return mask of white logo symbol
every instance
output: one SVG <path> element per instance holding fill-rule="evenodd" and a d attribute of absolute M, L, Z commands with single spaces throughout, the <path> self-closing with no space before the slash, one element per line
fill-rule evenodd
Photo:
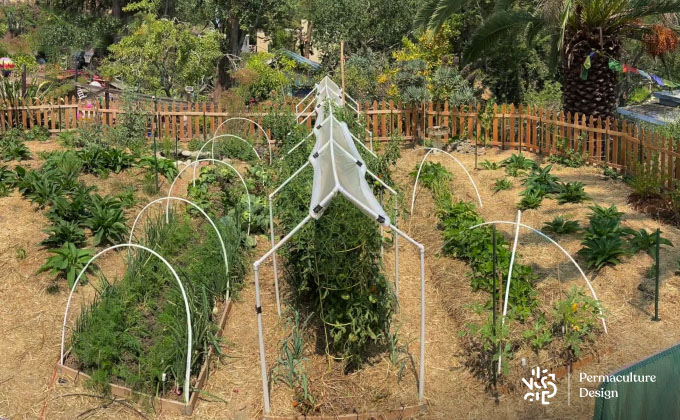
<path fill-rule="evenodd" d="M 524 395 L 524 400 L 534 401 L 538 401 L 540 400 L 543 405 L 547 405 L 550 403 L 546 400 L 553 397 L 557 393 L 557 388 L 554 382 L 556 377 L 553 373 L 547 374 L 548 370 L 546 369 L 541 370 L 539 366 L 531 370 L 532 374 L 528 382 L 524 377 L 522 381 L 530 391 Z M 551 393 L 548 388 L 553 388 Z"/>

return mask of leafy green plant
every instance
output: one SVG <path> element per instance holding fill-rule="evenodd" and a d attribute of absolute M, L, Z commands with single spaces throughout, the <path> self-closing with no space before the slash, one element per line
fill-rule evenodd
<path fill-rule="evenodd" d="M 557 216 L 550 222 L 546 222 L 541 230 L 548 232 L 559 234 L 569 234 L 577 232 L 580 229 L 578 221 L 570 220 L 565 220 L 563 216 Z"/>
<path fill-rule="evenodd" d="M 542 203 L 544 197 L 544 193 L 540 190 L 533 190 L 527 189 L 521 192 L 522 198 L 518 204 L 518 208 L 522 210 L 536 209 L 540 207 Z"/>
<path fill-rule="evenodd" d="M 595 336 L 599 331 L 599 320 L 602 310 L 599 302 L 585 295 L 582 288 L 573 287 L 567 294 L 566 298 L 557 302 L 554 311 L 554 316 L 559 322 L 562 327 L 562 346 L 565 358 L 569 363 L 580 358 L 584 344 L 592 342 Z"/>
<path fill-rule="evenodd" d="M 43 208 L 65 193 L 65 188 L 62 183 L 65 179 L 60 179 L 55 171 L 38 171 L 32 170 L 27 172 L 23 167 L 17 167 L 15 170 L 17 174 L 17 185 L 20 193 L 32 203 L 38 204 L 39 208 Z"/>
<path fill-rule="evenodd" d="M 553 339 L 552 332 L 550 327 L 547 323 L 544 315 L 540 314 L 529 329 L 523 332 L 523 337 L 528 340 L 535 352 L 542 349 L 554 340 Z"/>
<path fill-rule="evenodd" d="M 131 186 L 126 188 L 122 191 L 114 195 L 116 199 L 120 201 L 122 207 L 127 209 L 133 207 L 138 201 L 135 195 L 135 188 Z"/>
<path fill-rule="evenodd" d="M 91 216 L 84 224 L 86 227 L 90 228 L 93 234 L 93 245 L 97 246 L 103 243 L 116 244 L 124 241 L 124 236 L 127 232 L 127 228 L 125 224 L 125 219 L 120 201 L 110 196 L 102 197 L 97 194 L 92 196 Z"/>
<path fill-rule="evenodd" d="M 13 140 L 15 139 L 5 142 L 4 140 L 0 145 L 0 156 L 3 161 L 18 161 L 27 160 L 31 158 L 31 154 L 29 150 L 22 140 Z"/>
<path fill-rule="evenodd" d="M 483 169 L 490 170 L 496 170 L 501 168 L 501 164 L 498 162 L 492 162 L 487 159 L 480 163 L 480 165 Z"/>
<path fill-rule="evenodd" d="M 537 167 L 536 163 L 522 154 L 514 154 L 500 162 L 500 165 L 506 169 L 506 173 L 511 176 L 515 177 L 519 175 L 523 170 L 529 170 L 533 169 Z"/>
<path fill-rule="evenodd" d="M 621 176 L 616 170 L 608 166 L 604 166 L 603 171 L 603 175 L 608 179 L 613 180 L 617 180 L 622 177 Z"/>
<path fill-rule="evenodd" d="M 635 175 L 629 180 L 629 184 L 633 191 L 633 194 L 642 199 L 657 197 L 661 195 L 665 179 L 662 175 L 658 175 L 652 170 L 641 165 L 637 165 L 632 168 Z"/>
<path fill-rule="evenodd" d="M 25 248 L 21 247 L 17 247 L 15 250 L 15 256 L 18 261 L 21 261 L 25 259 L 27 255 Z"/>
<path fill-rule="evenodd" d="M 10 169 L 6 165 L 2 165 L 0 168 L 0 198 L 9 195 L 14 188 L 16 181 L 16 174 Z"/>
<path fill-rule="evenodd" d="M 523 184 L 527 190 L 538 192 L 543 195 L 557 193 L 559 192 L 559 178 L 551 174 L 552 165 L 547 166 L 542 168 L 538 167 L 534 167 L 523 182 Z"/>
<path fill-rule="evenodd" d="M 598 270 L 606 265 L 616 265 L 620 263 L 622 257 L 629 253 L 625 248 L 623 241 L 620 236 L 601 236 L 599 237 L 592 237 L 584 239 L 582 243 L 583 247 L 577 253 L 585 258 L 588 267 Z"/>
<path fill-rule="evenodd" d="M 87 186 L 80 184 L 73 190 L 69 192 L 68 197 L 59 196 L 55 197 L 49 210 L 45 215 L 54 223 L 62 220 L 76 223 L 82 227 L 87 219 L 91 216 L 91 204 L 92 200 L 91 195 L 97 188 L 93 186 Z"/>
<path fill-rule="evenodd" d="M 607 219 L 612 218 L 616 219 L 620 222 L 623 216 L 623 212 L 619 212 L 615 204 L 610 205 L 610 207 L 605 207 L 595 204 L 589 207 L 591 213 L 589 219 L 591 222 L 596 219 Z"/>
<path fill-rule="evenodd" d="M 580 152 L 583 142 L 581 137 L 572 149 L 569 138 L 562 138 L 557 140 L 557 147 L 558 153 L 550 155 L 549 160 L 552 163 L 556 163 L 567 167 L 576 168 L 584 166 L 588 160 L 588 153 L 583 154 Z"/>
<path fill-rule="evenodd" d="M 584 184 L 578 181 L 573 183 L 560 183 L 558 187 L 558 194 L 557 199 L 559 204 L 572 203 L 579 203 L 589 198 L 584 189 Z"/>
<path fill-rule="evenodd" d="M 54 255 L 48 258 L 47 262 L 37 271 L 40 273 L 49 270 L 52 274 L 66 279 L 70 287 L 73 287 L 76 277 L 93 255 L 92 250 L 86 249 L 80 249 L 71 243 L 65 243 L 62 247 L 48 250 Z M 88 268 L 88 273 L 94 268 L 91 264 Z"/>
<path fill-rule="evenodd" d="M 30 129 L 23 133 L 25 141 L 47 141 L 50 137 L 50 131 L 45 127 L 38 125 L 33 125 Z"/>
<path fill-rule="evenodd" d="M 273 379 L 284 383 L 296 391 L 296 402 L 295 406 L 303 412 L 308 412 L 314 405 L 315 400 L 309 389 L 309 382 L 305 370 L 304 364 L 306 360 L 305 353 L 305 330 L 312 314 L 303 319 L 298 311 L 294 311 L 293 322 L 288 321 L 286 322 L 291 331 L 289 335 L 283 340 L 280 346 L 279 357 L 276 365 L 273 370 Z"/>
<path fill-rule="evenodd" d="M 504 179 L 496 179 L 494 185 L 494 192 L 498 193 L 497 192 L 505 190 L 509 190 L 513 185 L 511 181 L 506 178 L 502 178 Z"/>
<path fill-rule="evenodd" d="M 503 369 L 503 374 L 507 376 L 509 369 L 507 361 L 513 359 L 513 344 L 509 339 L 508 318 L 504 324 L 499 317 L 496 321 L 496 325 L 494 327 L 493 316 L 489 313 L 481 323 L 477 323 L 471 322 L 466 324 L 464 329 L 457 334 L 465 339 L 465 346 L 469 352 L 479 354 L 474 361 L 470 361 L 470 367 L 475 375 L 490 383 L 491 375 L 490 369 L 494 368 L 500 356 L 506 363 L 502 363 Z M 482 305 L 474 305 L 472 308 L 477 314 L 488 313 Z"/>
<path fill-rule="evenodd" d="M 175 161 L 169 159 L 157 158 L 158 171 L 159 175 L 165 177 L 168 181 L 172 182 L 178 173 L 178 170 Z M 147 172 L 147 176 L 154 176 L 156 168 L 156 164 L 153 156 L 146 156 L 139 159 L 138 164 L 139 167 L 146 168 Z"/>
<path fill-rule="evenodd" d="M 85 233 L 78 225 L 77 223 L 61 220 L 59 220 L 51 227 L 42 231 L 48 234 L 47 238 L 41 241 L 40 245 L 48 247 L 59 247 L 68 242 L 73 244 L 76 246 L 82 246 L 86 241 Z"/>
<path fill-rule="evenodd" d="M 649 233 L 644 229 L 640 229 L 632 232 L 632 237 L 629 242 L 632 253 L 645 252 L 649 254 L 652 258 L 656 258 L 656 246 L 657 242 L 656 237 L 656 232 Z M 673 247 L 672 241 L 659 235 L 659 246 L 667 245 L 668 246 Z"/>
<path fill-rule="evenodd" d="M 134 162 L 133 156 L 122 150 L 115 148 L 93 144 L 85 147 L 77 152 L 78 156 L 83 162 L 83 172 L 90 173 L 100 176 L 106 174 L 110 171 L 117 173 L 132 166 Z"/>
<path fill-rule="evenodd" d="M 421 169 L 419 179 L 425 187 L 430 188 L 437 182 L 444 181 L 450 181 L 453 177 L 452 175 L 442 164 L 433 162 L 426 162 Z M 418 166 L 409 174 L 413 177 L 417 176 Z"/>

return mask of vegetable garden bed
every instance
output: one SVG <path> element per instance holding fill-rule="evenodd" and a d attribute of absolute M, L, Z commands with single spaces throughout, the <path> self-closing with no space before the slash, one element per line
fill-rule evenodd
<path fill-rule="evenodd" d="M 152 406 L 156 408 L 156 411 L 191 416 L 197 405 L 200 397 L 200 392 L 194 392 L 191 396 L 189 404 L 185 404 L 181 399 L 172 394 L 165 397 L 153 396 L 148 394 L 137 392 L 128 387 L 113 383 L 109 383 L 111 395 L 128 399 L 128 398 L 147 402 Z M 75 367 L 76 363 L 68 352 L 66 361 L 64 365 L 59 365 L 59 373 L 68 378 L 77 386 L 80 382 L 87 382 L 92 380 L 91 376 Z M 194 384 L 192 386 L 197 390 L 201 390 L 208 378 L 210 369 L 210 364 L 214 355 L 214 351 L 212 347 L 208 351 L 207 355 Z M 219 304 L 223 308 L 217 324 L 219 330 L 215 336 L 218 340 L 222 337 L 226 323 L 232 307 L 232 301 L 227 299 L 226 303 Z"/>

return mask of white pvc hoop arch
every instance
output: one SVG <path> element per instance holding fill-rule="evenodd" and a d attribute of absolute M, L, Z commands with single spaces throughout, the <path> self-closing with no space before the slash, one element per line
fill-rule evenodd
<path fill-rule="evenodd" d="M 262 160 L 261 157 L 257 151 L 252 145 L 251 143 L 239 136 L 232 134 L 225 134 L 216 136 L 207 141 L 201 147 L 198 152 L 196 159 L 199 159 L 201 153 L 205 147 L 208 143 L 212 143 L 211 150 L 211 158 L 215 158 L 214 153 L 215 155 L 214 149 L 215 141 L 219 138 L 225 137 L 229 137 L 237 139 L 245 143 L 250 146 L 253 151 L 258 159 L 258 160 Z"/>
<path fill-rule="evenodd" d="M 269 164 L 271 165 L 272 161 L 272 157 L 271 140 L 266 132 L 261 125 L 251 119 L 243 117 L 232 117 L 225 120 L 221 123 L 218 126 L 215 130 L 213 134 L 213 138 L 216 137 L 218 130 L 225 124 L 230 121 L 235 120 L 242 120 L 250 122 L 256 126 L 264 135 L 267 142 L 268 149 L 269 153 Z"/>
<path fill-rule="evenodd" d="M 168 197 L 172 197 L 172 191 L 176 182 L 181 176 L 183 172 L 187 169 L 192 166 L 195 168 L 198 163 L 207 161 L 210 162 L 220 163 L 227 166 L 235 172 L 241 181 L 243 185 L 246 192 L 248 205 L 248 222 L 247 235 L 251 234 L 250 233 L 250 228 L 252 219 L 252 215 L 251 200 L 248 188 L 246 183 L 244 179 L 238 170 L 231 165 L 223 161 L 215 159 L 206 158 L 197 160 L 181 169 L 171 184 L 168 193 Z M 169 200 L 166 207 L 166 222 L 169 218 Z M 193 184 L 195 187 L 195 174 L 194 172 Z"/>
<path fill-rule="evenodd" d="M 67 301 L 62 328 L 60 359 L 60 365 L 64 365 L 64 352 L 66 327 L 67 319 L 73 295 L 81 277 L 85 273 L 92 262 L 106 252 L 123 247 L 142 249 L 150 253 L 158 258 L 168 267 L 179 286 L 184 300 L 187 319 L 188 337 L 187 344 L 188 348 L 187 355 L 184 390 L 184 396 L 185 404 L 189 404 L 190 390 L 190 380 L 192 332 L 190 310 L 186 293 L 184 288 L 176 272 L 166 259 L 156 252 L 142 245 L 129 243 L 112 246 L 101 251 L 91 258 L 85 265 L 78 275 L 72 287 Z"/>
<path fill-rule="evenodd" d="M 132 243 L 135 228 L 142 214 L 152 205 L 165 200 L 175 200 L 183 202 L 192 206 L 196 209 L 206 218 L 213 228 L 217 235 L 221 245 L 225 267 L 225 273 L 227 281 L 227 286 L 226 299 L 229 299 L 230 292 L 230 288 L 228 259 L 224 240 L 219 230 L 211 218 L 207 215 L 203 209 L 194 203 L 186 199 L 178 197 L 167 196 L 167 197 L 158 198 L 146 204 L 138 213 L 132 225 L 128 243 Z M 166 223 L 168 220 L 166 217 Z"/>
<path fill-rule="evenodd" d="M 225 134 L 218 136 L 214 137 L 202 145 L 197 154 L 195 161 L 199 159 L 201 153 L 205 147 L 208 143 L 212 143 L 211 150 L 211 159 L 215 159 L 214 149 L 215 141 L 216 139 L 224 137 L 228 137 L 235 138 L 242 141 L 250 146 L 255 154 L 259 160 L 262 160 L 256 149 L 246 140 L 238 136 L 231 134 Z M 193 171 L 193 178 L 195 181 L 196 175 L 196 166 L 194 166 Z"/>
<path fill-rule="evenodd" d="M 431 153 L 436 150 L 444 153 L 448 156 L 452 158 L 463 170 L 469 179 L 474 189 L 478 199 L 481 208 L 483 208 L 483 203 L 476 184 L 470 174 L 464 166 L 459 160 L 449 153 L 443 150 L 438 148 L 425 147 L 420 149 L 424 149 L 428 150 L 421 162 L 419 167 L 414 185 L 412 197 L 412 201 L 410 213 L 412 214 L 414 208 L 416 193 L 418 180 L 423 166 L 426 160 Z"/>
<path fill-rule="evenodd" d="M 493 221 L 482 223 L 471 227 L 468 229 L 472 229 L 486 225 L 493 224 L 504 224 L 517 225 L 533 231 L 550 242 L 561 250 L 575 266 L 585 281 L 591 293 L 594 300 L 598 300 L 596 293 L 587 277 L 581 268 L 573 258 L 560 244 L 542 232 L 525 224 L 508 221 Z M 600 312 L 604 333 L 608 334 L 605 320 L 600 307 L 599 313 Z M 447 241 L 444 245 L 449 242 Z"/>

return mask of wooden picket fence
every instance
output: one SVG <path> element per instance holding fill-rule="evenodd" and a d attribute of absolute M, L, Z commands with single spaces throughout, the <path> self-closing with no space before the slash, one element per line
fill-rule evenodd
<path fill-rule="evenodd" d="M 448 103 L 430 103 L 420 106 L 408 106 L 400 103 L 384 102 L 360 103 L 361 121 L 367 129 L 364 139 L 380 142 L 398 136 L 410 141 L 427 138 L 432 129 L 445 130 L 454 139 L 471 139 L 479 144 L 503 149 L 522 150 L 545 155 L 562 153 L 566 150 L 576 150 L 587 156 L 587 162 L 609 166 L 630 173 L 648 172 L 665 177 L 668 186 L 675 185 L 675 180 L 680 180 L 680 154 L 677 141 L 653 133 L 625 120 L 610 119 L 604 120 L 523 106 L 505 105 L 494 105 L 493 110 L 485 111 L 479 106 L 449 107 Z M 258 138 L 263 135 L 259 128 L 267 114 L 276 107 L 262 103 L 242 112 L 229 112 L 226 108 L 215 103 L 195 103 L 164 101 L 147 102 L 138 103 L 142 113 L 147 114 L 147 135 L 187 141 L 193 139 L 209 139 L 220 126 L 219 134 L 236 132 Z M 21 103 L 0 105 L 0 131 L 14 127 L 28 129 L 36 125 L 46 127 L 51 133 L 73 130 L 84 124 L 101 124 L 103 128 L 118 126 L 125 111 L 117 99 L 88 101 L 71 97 L 43 103 L 29 99 Z M 299 116 L 309 130 L 315 125 L 314 113 L 306 112 Z M 295 112 L 294 102 L 283 106 Z"/>

